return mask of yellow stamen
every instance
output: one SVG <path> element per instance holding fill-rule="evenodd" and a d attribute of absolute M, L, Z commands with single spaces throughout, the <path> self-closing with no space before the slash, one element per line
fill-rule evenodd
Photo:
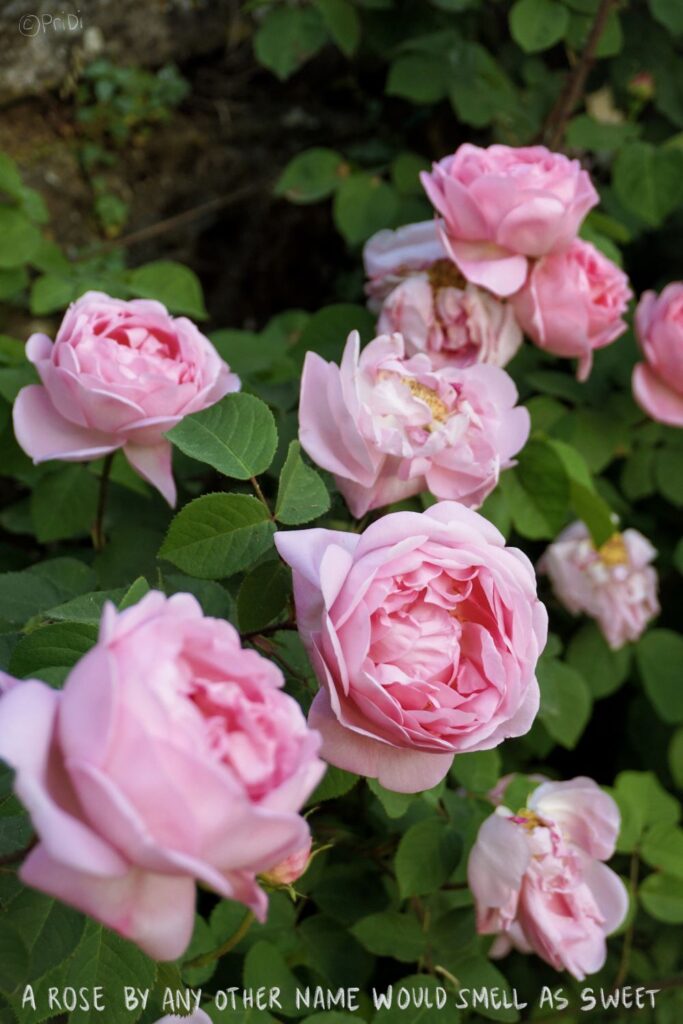
<path fill-rule="evenodd" d="M 414 396 L 424 402 L 429 407 L 433 419 L 439 422 L 445 422 L 449 416 L 449 411 L 446 405 L 439 397 L 435 391 L 422 384 L 414 378 L 404 378 L 403 382 L 410 390 Z"/>
<path fill-rule="evenodd" d="M 611 567 L 628 564 L 628 554 L 622 534 L 616 531 L 597 551 L 601 560 L 606 566 Z"/>
<path fill-rule="evenodd" d="M 451 260 L 443 258 L 436 261 L 429 267 L 428 274 L 429 282 L 433 292 L 445 287 L 452 287 L 463 291 L 466 285 L 466 280 L 455 264 Z"/>
<path fill-rule="evenodd" d="M 523 819 L 522 827 L 530 831 L 537 827 L 541 827 L 543 823 L 536 814 L 535 812 L 527 808 L 523 808 L 518 810 L 515 817 L 519 819 Z"/>

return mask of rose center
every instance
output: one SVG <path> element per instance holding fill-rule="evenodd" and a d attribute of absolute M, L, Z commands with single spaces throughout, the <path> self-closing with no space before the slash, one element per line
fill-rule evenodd
<path fill-rule="evenodd" d="M 611 567 L 628 564 L 628 554 L 622 534 L 616 531 L 597 551 L 599 558 L 606 566 Z"/>
<path fill-rule="evenodd" d="M 425 403 L 429 407 L 433 420 L 443 423 L 448 419 L 449 415 L 448 407 L 435 391 L 413 378 L 406 378 L 402 381 L 409 389 L 414 396 Z"/>
<path fill-rule="evenodd" d="M 466 285 L 466 280 L 455 264 L 449 259 L 442 258 L 434 262 L 428 269 L 428 277 L 430 286 L 434 292 L 447 287 L 455 288 L 463 291 Z"/>

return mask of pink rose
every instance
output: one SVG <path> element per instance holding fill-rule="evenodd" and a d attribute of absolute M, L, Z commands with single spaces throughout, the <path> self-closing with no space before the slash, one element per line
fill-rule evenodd
<path fill-rule="evenodd" d="M 226 621 L 205 617 L 194 597 L 184 593 L 170 598 L 153 591 L 135 606 L 118 613 L 111 603 L 104 608 L 98 644 L 77 663 L 60 692 L 33 680 L 18 683 L 0 698 L 0 756 L 15 769 L 15 792 L 28 809 L 40 841 L 23 862 L 20 875 L 24 882 L 80 909 L 134 942 L 155 959 L 175 959 L 184 952 L 193 931 L 196 880 L 227 898 L 245 903 L 262 921 L 268 902 L 254 877 L 305 845 L 309 828 L 298 811 L 323 774 L 317 754 L 320 739 L 308 729 L 297 702 L 283 693 L 280 669 L 254 651 L 242 649 L 236 630 Z"/>
<path fill-rule="evenodd" d="M 290 886 L 304 874 L 308 867 L 311 857 L 311 842 L 309 838 L 305 845 L 283 860 L 261 876 L 266 883 L 278 886 Z"/>
<path fill-rule="evenodd" d="M 593 350 L 608 345 L 622 334 L 628 327 L 622 318 L 632 295 L 626 275 L 621 270 L 590 243 L 577 239 L 565 250 L 545 256 L 532 269 L 524 287 L 512 300 L 516 315 L 524 331 L 539 347 L 559 356 L 579 358 L 578 376 L 581 381 L 587 378 L 592 367 Z"/>
<path fill-rule="evenodd" d="M 514 406 L 518 393 L 508 373 L 494 366 L 478 364 L 465 368 L 450 366 L 436 368 L 427 353 L 419 353 L 406 360 L 402 335 L 379 336 L 361 352 L 358 332 L 351 332 L 340 367 L 311 352 L 307 353 L 303 372 L 299 413 L 301 445 L 315 462 L 335 475 L 335 480 L 353 515 L 359 519 L 369 510 L 409 497 L 427 489 L 440 498 L 458 500 L 470 506 L 478 506 L 497 484 L 499 475 L 528 439 L 530 418 L 525 408 Z"/>
<path fill-rule="evenodd" d="M 90 461 L 122 448 L 131 466 L 173 505 L 177 496 L 171 468 L 171 444 L 162 436 L 185 416 L 204 409 L 240 387 L 240 382 L 210 343 L 187 318 L 172 318 L 160 302 L 145 300 L 122 301 L 98 292 L 88 292 L 68 308 L 54 343 L 44 333 L 30 336 L 26 349 L 29 360 L 35 364 L 43 384 L 22 388 L 14 404 L 14 429 L 19 444 L 36 464 L 47 460 Z"/>
<path fill-rule="evenodd" d="M 368 281 L 366 291 L 370 299 L 369 305 L 373 311 L 378 312 L 382 301 L 404 278 L 427 268 L 437 261 L 449 257 L 442 241 L 438 223 L 433 219 L 428 221 L 407 225 L 395 230 L 386 229 L 378 232 L 369 239 L 363 250 L 363 260 Z"/>
<path fill-rule="evenodd" d="M 312 705 L 309 721 L 323 736 L 322 754 L 332 765 L 376 779 L 390 790 L 413 793 L 434 786 L 447 772 L 456 753 L 494 748 L 506 738 L 526 734 L 536 714 L 540 697 L 534 669 L 547 637 L 547 614 L 537 597 L 534 570 L 522 551 L 505 547 L 504 538 L 486 519 L 454 502 L 442 502 L 421 513 L 403 512 L 387 515 L 359 534 L 318 529 L 276 533 L 275 541 L 280 554 L 293 570 L 298 628 L 322 687 Z"/>
<path fill-rule="evenodd" d="M 617 533 L 596 551 L 585 524 L 577 522 L 566 529 L 548 548 L 539 563 L 538 569 L 549 576 L 556 598 L 574 615 L 585 613 L 596 620 L 610 647 L 616 650 L 628 642 L 637 640 L 650 620 L 659 612 L 656 571 L 650 564 L 658 552 L 638 530 L 630 529 Z"/>
<path fill-rule="evenodd" d="M 633 393 L 636 400 L 646 413 L 655 420 L 676 427 L 683 427 L 683 282 L 677 282 L 668 285 L 658 297 L 653 291 L 644 292 L 640 300 L 635 314 L 636 332 L 646 361 L 635 366 L 633 377 Z"/>
<path fill-rule="evenodd" d="M 523 340 L 522 331 L 509 304 L 495 299 L 492 295 L 462 280 L 457 285 L 454 278 L 460 274 L 452 262 L 444 260 L 432 265 L 429 271 L 411 276 L 396 287 L 384 300 L 377 326 L 379 334 L 401 333 L 404 337 L 407 355 L 421 351 L 430 353 L 434 367 L 447 365 L 466 366 L 479 362 L 503 366 L 515 355 Z"/>
<path fill-rule="evenodd" d="M 454 154 L 433 165 L 432 173 L 422 172 L 421 180 L 429 198 L 445 222 L 444 242 L 450 254 L 467 279 L 502 296 L 511 295 L 523 285 L 527 275 L 528 257 L 539 257 L 568 245 L 574 238 L 585 215 L 599 200 L 589 177 L 578 162 L 540 146 L 517 148 L 496 144 L 485 149 L 469 144 L 462 144 Z"/>
<path fill-rule="evenodd" d="M 482 825 L 468 862 L 468 879 L 475 901 L 479 934 L 499 934 L 490 955 L 503 956 L 513 947 L 524 953 L 534 952 L 557 970 L 567 970 L 580 981 L 601 969 L 606 959 L 606 936 L 620 925 L 628 910 L 628 892 L 619 877 L 602 862 L 612 856 L 621 824 L 616 803 L 590 779 L 581 777 L 565 782 L 545 782 L 533 792 L 526 807 L 515 813 L 501 806 Z"/>

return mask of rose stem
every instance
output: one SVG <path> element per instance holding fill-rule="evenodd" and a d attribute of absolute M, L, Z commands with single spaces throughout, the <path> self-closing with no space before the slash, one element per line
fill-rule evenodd
<path fill-rule="evenodd" d="M 92 531 L 93 545 L 96 551 L 102 551 L 106 542 L 103 527 L 103 523 L 106 506 L 109 479 L 111 471 L 114 455 L 114 451 L 105 457 L 100 480 L 98 502 L 95 522 Z"/>
<path fill-rule="evenodd" d="M 252 911 L 247 911 L 240 925 L 233 935 L 224 943 L 216 949 L 212 951 L 201 955 L 183 965 L 183 970 L 199 968 L 206 966 L 219 959 L 236 947 L 249 930 L 252 924 L 255 919 Z"/>

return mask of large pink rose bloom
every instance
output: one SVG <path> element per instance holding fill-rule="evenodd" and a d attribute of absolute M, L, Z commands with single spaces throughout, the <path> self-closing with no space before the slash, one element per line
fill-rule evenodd
<path fill-rule="evenodd" d="M 161 303 L 148 300 L 121 301 L 98 292 L 88 292 L 68 308 L 54 343 L 44 334 L 33 334 L 26 345 L 27 358 L 35 364 L 43 384 L 22 388 L 14 405 L 14 430 L 20 446 L 37 463 L 48 460 L 89 461 L 122 448 L 131 466 L 173 505 L 177 494 L 171 468 L 171 444 L 162 436 L 185 416 L 204 409 L 240 387 L 240 381 L 189 318 L 172 318 Z"/>
<path fill-rule="evenodd" d="M 312 705 L 309 721 L 323 736 L 322 757 L 344 769 L 377 779 L 391 791 L 414 792 L 430 788 L 445 776 L 456 753 L 494 748 L 506 738 L 526 734 L 536 714 L 540 697 L 534 669 L 547 637 L 547 614 L 537 597 L 534 570 L 522 551 L 505 547 L 504 538 L 485 518 L 459 504 L 443 501 L 423 513 L 402 512 L 387 515 L 359 534 L 315 529 L 275 534 L 278 551 L 293 570 L 298 627 L 322 687 Z"/>
<path fill-rule="evenodd" d="M 630 529 L 617 533 L 598 549 L 594 546 L 584 523 L 576 522 L 566 529 L 547 549 L 538 565 L 539 572 L 547 573 L 558 601 L 574 615 L 584 613 L 596 620 L 610 647 L 618 649 L 628 642 L 637 640 L 651 619 L 659 613 L 657 572 L 650 564 L 658 552 L 638 530 Z"/>
<path fill-rule="evenodd" d="M 363 261 L 368 281 L 366 287 L 370 308 L 378 313 L 382 302 L 391 291 L 406 278 L 417 272 L 428 269 L 434 262 L 449 258 L 442 240 L 439 222 L 432 220 L 406 225 L 394 230 L 384 229 L 372 236 L 364 246 Z"/>
<path fill-rule="evenodd" d="M 650 290 L 643 294 L 638 305 L 635 318 L 637 335 L 646 361 L 636 365 L 633 376 L 633 395 L 644 411 L 655 420 L 676 427 L 683 427 L 683 283 L 677 282 L 668 285 L 659 296 Z"/>
<path fill-rule="evenodd" d="M 476 508 L 495 487 L 501 472 L 526 442 L 530 427 L 528 411 L 515 405 L 518 392 L 506 371 L 490 365 L 478 364 L 465 368 L 446 366 L 436 368 L 427 353 L 419 353 L 406 360 L 402 335 L 379 336 L 361 352 L 358 332 L 351 332 L 339 367 L 311 352 L 307 353 L 302 380 L 299 412 L 301 445 L 316 463 L 334 474 L 336 482 L 353 515 L 359 518 L 369 510 L 404 499 L 427 489 L 439 498 L 457 500 Z"/>
<path fill-rule="evenodd" d="M 170 598 L 154 591 L 123 613 L 105 606 L 97 645 L 74 666 L 61 692 L 33 680 L 15 683 L 0 699 L 0 757 L 15 769 L 15 791 L 30 813 L 39 841 L 24 862 L 19 875 L 25 883 L 80 909 L 131 940 L 157 960 L 175 959 L 185 951 L 194 928 L 195 880 L 229 899 L 243 902 L 263 921 L 268 901 L 254 878 L 307 844 L 308 825 L 297 812 L 319 780 L 324 766 L 317 756 L 319 737 L 308 728 L 297 703 L 283 692 L 280 669 L 254 651 L 241 649 L 238 633 L 227 621 L 205 618 L 195 598 L 184 593 Z"/>
<path fill-rule="evenodd" d="M 434 164 L 431 173 L 422 172 L 421 179 L 428 196 L 445 223 L 444 242 L 450 254 L 467 279 L 501 296 L 511 295 L 525 283 L 529 257 L 537 258 L 568 245 L 574 238 L 585 215 L 599 200 L 589 176 L 578 162 L 540 146 L 516 148 L 498 144 L 483 148 L 463 143 L 454 154 Z"/>
<path fill-rule="evenodd" d="M 578 358 L 578 378 L 585 381 L 591 370 L 594 350 L 606 346 L 622 335 L 627 328 L 623 318 L 632 295 L 627 277 L 618 267 L 591 244 L 577 239 L 568 248 L 544 257 L 532 269 L 524 287 L 512 300 L 519 323 L 530 338 L 541 348 L 559 356 Z"/>
<path fill-rule="evenodd" d="M 565 782 L 545 782 L 531 796 L 526 807 L 514 813 L 502 805 L 482 825 L 468 862 L 468 881 L 476 903 L 478 932 L 499 935 L 490 953 L 494 956 L 504 956 L 512 947 L 524 953 L 535 953 L 557 970 L 567 970 L 580 981 L 601 969 L 606 959 L 606 936 L 620 926 L 628 910 L 628 895 L 622 880 L 602 862 L 612 857 L 620 826 L 620 816 L 615 802 L 590 779 L 581 777 Z"/>

